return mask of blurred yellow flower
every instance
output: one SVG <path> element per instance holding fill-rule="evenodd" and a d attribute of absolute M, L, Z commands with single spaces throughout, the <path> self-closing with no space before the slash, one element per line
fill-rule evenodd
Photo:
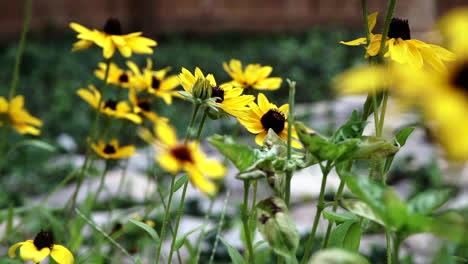
<path fill-rule="evenodd" d="M 438 23 L 439 27 L 446 38 L 448 42 L 448 47 L 458 56 L 468 56 L 468 49 L 466 46 L 468 42 L 468 7 L 455 9 L 442 17 Z"/>
<path fill-rule="evenodd" d="M 152 98 L 144 97 L 146 98 L 138 98 L 136 88 L 131 88 L 129 91 L 129 97 L 130 101 L 133 106 L 133 113 L 141 115 L 150 121 L 154 123 L 159 122 L 167 122 L 168 120 L 169 119 L 163 117 L 159 117 L 159 115 L 153 111 L 152 110 Z"/>
<path fill-rule="evenodd" d="M 102 102 L 101 105 L 100 112 L 111 117 L 127 119 L 135 123 L 140 124 L 142 121 L 141 117 L 136 114 L 132 113 L 132 110 L 128 103 L 122 101 L 120 102 L 110 99 Z M 87 89 L 82 88 L 77 91 L 77 94 L 84 100 L 91 105 L 94 109 L 98 109 L 99 105 L 101 101 L 101 93 L 96 89 L 94 85 L 89 85 Z"/>
<path fill-rule="evenodd" d="M 282 79 L 278 77 L 268 77 L 271 73 L 273 69 L 271 66 L 262 66 L 259 64 L 250 64 L 245 67 L 245 69 L 242 68 L 242 63 L 238 60 L 232 58 L 228 64 L 223 62 L 223 67 L 233 80 L 231 82 L 235 87 L 246 88 L 251 88 L 259 90 L 276 90 L 280 88 L 282 81 Z"/>
<path fill-rule="evenodd" d="M 207 159 L 204 153 L 198 147 L 198 142 L 192 142 L 185 144 L 178 142 L 174 128 L 168 124 L 161 122 L 154 126 L 154 130 L 157 139 L 155 139 L 150 131 L 143 129 L 139 132 L 142 138 L 150 143 L 155 144 L 159 151 L 156 160 L 163 169 L 173 174 L 183 171 L 188 174 L 191 182 L 203 192 L 209 195 L 213 195 L 217 192 L 217 188 L 215 184 L 208 179 L 219 179 L 223 177 L 225 173 L 225 167 L 218 161 Z"/>
<path fill-rule="evenodd" d="M 0 96 L 0 126 L 10 126 L 18 132 L 18 133 L 25 134 L 39 135 L 40 131 L 36 126 L 42 126 L 42 121 L 35 117 L 30 114 L 24 107 L 24 96 L 18 95 L 9 101 L 5 98 Z"/>
<path fill-rule="evenodd" d="M 74 43 L 72 51 L 76 51 L 89 48 L 93 44 L 95 44 L 103 49 L 103 57 L 107 59 L 112 57 L 117 48 L 123 57 L 130 57 L 132 53 L 149 54 L 153 53 L 152 47 L 157 45 L 157 42 L 151 39 L 141 36 L 142 32 L 136 32 L 128 34 L 122 34 L 120 20 L 113 18 L 107 20 L 107 21 L 102 32 L 95 29 L 91 30 L 81 25 L 73 22 L 69 26 L 78 33 L 77 38 L 81 40 Z"/>
<path fill-rule="evenodd" d="M 97 144 L 93 143 L 91 145 L 92 148 L 95 152 L 97 154 L 101 157 L 105 159 L 120 159 L 127 158 L 136 154 L 135 150 L 135 146 L 131 145 L 123 146 L 119 146 L 119 142 L 117 139 L 113 139 L 115 140 L 112 140 L 108 143 L 104 143 L 103 141 L 99 140 Z"/>
<path fill-rule="evenodd" d="M 178 92 L 174 90 L 179 84 L 179 81 L 176 75 L 172 75 L 166 76 L 170 69 L 169 67 L 157 71 L 153 71 L 153 65 L 151 59 L 147 59 L 146 68 L 141 72 L 137 65 L 133 62 L 130 61 L 126 63 L 132 71 L 135 77 L 134 85 L 138 88 L 138 92 L 145 91 L 158 97 L 162 98 L 166 104 L 172 104 L 172 96 L 178 97 L 182 97 Z"/>
<path fill-rule="evenodd" d="M 74 264 L 74 259 L 73 254 L 65 247 L 61 245 L 54 244 L 54 237 L 52 232 L 40 231 L 33 240 L 26 240 L 26 241 L 17 243 L 10 247 L 8 251 L 9 258 L 15 258 L 17 248 L 20 248 L 20 257 L 25 261 L 32 261 L 35 263 L 39 263 L 49 255 L 59 264 Z"/>
<path fill-rule="evenodd" d="M 275 104 L 269 102 L 267 98 L 263 93 L 259 93 L 257 100 L 258 102 L 258 106 L 255 102 L 251 102 L 249 111 L 243 116 L 238 118 L 239 121 L 250 133 L 257 134 L 255 140 L 258 145 L 263 146 L 263 142 L 268 133 L 268 130 L 271 129 L 280 137 L 285 140 L 287 140 L 288 134 L 288 126 L 287 117 L 289 109 L 289 104 L 285 104 L 278 108 Z M 292 146 L 295 148 L 302 148 L 301 144 L 297 141 L 298 137 L 297 133 L 294 127 L 292 129 Z"/>
<path fill-rule="evenodd" d="M 453 53 L 439 46 L 425 43 L 415 39 L 411 39 L 411 34 L 408 21 L 397 18 L 392 18 L 386 42 L 386 46 L 387 50 L 383 57 L 388 57 L 394 61 L 403 64 L 409 64 L 420 69 L 424 64 L 428 64 L 438 71 L 442 71 L 445 70 L 445 62 L 452 61 L 456 58 Z M 380 48 L 382 36 L 381 34 L 374 34 L 370 33 L 370 44 L 367 46 L 366 57 L 371 56 L 376 56 L 378 53 Z M 339 43 L 352 46 L 367 45 L 367 42 L 366 38 L 360 38 L 347 42 L 342 41 Z M 376 12 L 368 16 L 369 26 L 369 31 L 371 32 L 376 24 L 377 12 Z"/>
<path fill-rule="evenodd" d="M 131 87 L 133 79 L 133 75 L 131 71 L 127 71 L 120 68 L 114 63 L 110 63 L 110 65 L 108 75 L 107 82 L 115 85 L 127 88 Z M 95 70 L 95 76 L 100 79 L 103 80 L 105 79 L 105 75 L 107 67 L 107 63 L 101 62 L 98 65 L 99 69 Z"/>
<path fill-rule="evenodd" d="M 241 116 L 250 109 L 246 106 L 254 101 L 255 97 L 251 95 L 242 95 L 244 89 L 240 88 L 234 88 L 232 84 L 226 83 L 218 86 L 213 75 L 209 73 L 206 77 L 198 66 L 193 74 L 185 68 L 182 68 L 182 72 L 179 76 L 180 82 L 186 91 L 193 94 L 193 88 L 198 80 L 199 84 L 201 80 L 206 80 L 206 83 L 211 91 L 209 93 L 209 98 L 216 98 L 213 103 L 227 113 L 236 117 Z"/>

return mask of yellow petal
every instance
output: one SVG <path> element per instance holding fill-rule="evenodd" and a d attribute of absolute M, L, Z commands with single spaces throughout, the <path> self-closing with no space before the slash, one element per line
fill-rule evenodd
<path fill-rule="evenodd" d="M 225 176 L 226 170 L 224 166 L 218 161 L 212 160 L 205 160 L 200 166 L 200 170 L 208 176 L 215 179 L 219 179 Z"/>
<path fill-rule="evenodd" d="M 253 86 L 255 89 L 262 90 L 274 90 L 278 89 L 281 85 L 282 81 L 282 78 L 276 77 L 273 77 L 265 79 L 259 81 Z"/>
<path fill-rule="evenodd" d="M 36 263 L 40 262 L 50 254 L 50 249 L 48 248 L 42 248 L 41 250 L 37 250 L 37 249 L 33 243 L 32 240 L 27 240 L 29 241 L 24 242 L 20 249 L 20 257 L 24 260 L 31 260 Z"/>
<path fill-rule="evenodd" d="M 194 168 L 191 166 L 187 166 L 183 169 L 185 169 L 189 175 L 190 180 L 194 186 L 195 185 L 198 188 L 203 192 L 209 195 L 213 195 L 216 193 L 217 189 L 215 185 L 206 178 L 203 175 L 198 169 Z"/>
<path fill-rule="evenodd" d="M 258 105 L 263 113 L 264 113 L 268 112 L 271 108 L 271 105 L 267 98 L 263 93 L 259 93 L 257 98 L 258 102 Z"/>
<path fill-rule="evenodd" d="M 336 77 L 333 83 L 336 91 L 343 94 L 359 94 L 379 91 L 387 87 L 389 82 L 386 78 L 387 71 L 383 67 L 373 66 L 366 66 L 352 69 Z"/>
<path fill-rule="evenodd" d="M 8 251 L 8 256 L 11 258 L 15 258 L 16 256 L 16 249 L 21 246 L 25 243 L 27 242 L 20 242 L 18 243 L 17 243 L 11 246 Z"/>
<path fill-rule="evenodd" d="M 6 113 L 8 110 L 8 104 L 9 106 L 8 102 L 5 97 L 0 97 L 0 113 Z"/>
<path fill-rule="evenodd" d="M 378 12 L 375 12 L 369 15 L 368 16 L 368 22 L 369 32 L 372 32 L 376 24 Z"/>
<path fill-rule="evenodd" d="M 106 37 L 108 38 L 105 38 L 103 49 L 103 54 L 104 58 L 108 59 L 112 57 L 114 53 L 115 49 L 114 43 L 113 43 L 111 38 L 110 37 Z"/>
<path fill-rule="evenodd" d="M 367 41 L 365 37 L 363 37 L 350 41 L 344 42 L 346 41 L 341 41 L 338 43 L 350 46 L 357 46 L 362 45 L 367 43 Z"/>
<path fill-rule="evenodd" d="M 159 165 L 165 170 L 173 174 L 174 174 L 180 171 L 181 167 L 181 165 L 169 152 L 165 152 L 157 156 L 156 160 Z"/>
<path fill-rule="evenodd" d="M 263 132 L 262 132 L 255 137 L 255 141 L 258 145 L 263 146 L 263 142 L 266 136 L 267 136 L 267 132 L 265 131 Z"/>
<path fill-rule="evenodd" d="M 176 146 L 177 142 L 177 138 L 175 129 L 170 125 L 165 123 L 160 123 L 156 125 L 156 129 L 155 129 L 157 137 L 162 143 L 170 147 Z"/>
<path fill-rule="evenodd" d="M 52 250 L 50 254 L 53 259 L 59 264 L 73 264 L 74 262 L 74 258 L 71 252 L 65 247 L 61 245 L 53 245 Z"/>

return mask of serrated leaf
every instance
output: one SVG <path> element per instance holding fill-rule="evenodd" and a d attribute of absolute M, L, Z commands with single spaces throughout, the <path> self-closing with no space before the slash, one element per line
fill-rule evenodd
<path fill-rule="evenodd" d="M 173 187 L 172 190 L 173 193 L 177 192 L 189 179 L 189 176 L 186 174 L 185 174 L 181 177 L 175 182 Z"/>
<path fill-rule="evenodd" d="M 425 215 L 429 214 L 439 208 L 449 200 L 453 191 L 452 189 L 431 189 L 433 190 L 428 190 L 418 194 L 412 198 L 408 202 L 408 208 L 411 213 L 416 213 L 420 214 Z"/>
<path fill-rule="evenodd" d="M 371 264 L 366 258 L 361 255 L 357 253 L 348 251 L 344 249 L 335 248 L 333 249 L 327 249 L 321 250 L 314 254 L 308 264 Z"/>
<path fill-rule="evenodd" d="M 191 234 L 205 227 L 207 225 L 202 225 L 187 232 L 181 236 L 179 237 L 177 237 L 175 244 L 175 249 L 178 250 L 182 247 L 185 242 L 186 238 Z"/>
<path fill-rule="evenodd" d="M 385 226 L 383 219 L 375 213 L 372 209 L 372 208 L 362 201 L 361 201 L 357 199 L 346 199 L 341 201 L 341 205 L 346 209 L 357 215 L 361 216 L 377 223 L 381 225 Z"/>
<path fill-rule="evenodd" d="M 235 248 L 224 239 L 220 236 L 219 237 L 220 241 L 224 244 L 228 251 L 228 253 L 231 259 L 233 264 L 246 264 L 245 260 L 243 258 L 236 248 Z"/>
<path fill-rule="evenodd" d="M 359 217 L 356 215 L 352 213 L 348 212 L 341 212 L 341 213 L 325 210 L 323 212 L 324 219 L 325 218 L 331 221 L 333 221 L 339 223 L 347 221 L 359 221 Z"/>
<path fill-rule="evenodd" d="M 256 160 L 256 156 L 253 149 L 248 146 L 236 143 L 234 141 L 231 137 L 225 136 L 215 135 L 208 138 L 208 141 L 212 144 L 226 157 L 235 165 L 238 170 L 242 172 L 249 168 Z"/>
<path fill-rule="evenodd" d="M 157 243 L 159 243 L 160 239 L 159 236 L 155 230 L 151 227 L 145 223 L 142 222 L 134 219 L 129 219 L 129 222 L 133 223 L 133 224 L 142 229 L 149 234 L 152 239 Z"/>
<path fill-rule="evenodd" d="M 368 122 L 366 121 L 361 121 L 359 118 L 359 113 L 355 110 L 354 110 L 351 115 L 348 119 L 346 123 L 341 126 L 333 135 L 330 139 L 330 142 L 335 143 L 346 140 L 347 139 L 360 137 L 362 134 L 364 129 Z"/>

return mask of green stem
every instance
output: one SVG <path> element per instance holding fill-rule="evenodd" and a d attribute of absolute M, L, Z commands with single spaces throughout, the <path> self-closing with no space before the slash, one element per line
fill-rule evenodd
<path fill-rule="evenodd" d="M 206 111 L 205 111 L 200 122 L 197 132 L 196 137 L 196 141 L 198 142 L 200 138 L 205 122 L 207 117 L 208 116 Z"/>
<path fill-rule="evenodd" d="M 340 180 L 340 184 L 339 186 L 336 194 L 334 200 L 336 202 L 333 206 L 331 211 L 336 212 L 338 205 L 337 201 L 338 202 L 341 199 L 342 193 L 344 189 L 345 185 L 345 182 L 342 180 Z M 330 220 L 328 224 L 324 240 L 322 246 L 322 248 L 327 248 L 329 239 L 334 222 Z"/>
<path fill-rule="evenodd" d="M 169 189 L 169 195 L 167 205 L 165 209 L 165 211 L 162 229 L 161 228 L 160 242 L 158 246 L 157 252 L 155 260 L 155 263 L 158 264 L 160 258 L 162 246 L 164 239 L 166 231 L 166 227 L 169 221 L 170 215 L 170 209 L 174 192 L 173 191 L 172 192 L 175 181 L 176 174 L 175 176 L 174 173 L 171 177 L 171 181 Z"/>
<path fill-rule="evenodd" d="M 244 182 L 244 198 L 241 210 L 242 223 L 243 223 L 244 234 L 247 246 L 246 258 L 246 262 L 251 264 L 255 264 L 255 259 L 252 240 L 249 225 L 248 199 L 249 197 L 250 182 L 246 180 Z"/>
<path fill-rule="evenodd" d="M 368 20 L 368 15 L 367 0 L 361 0 L 361 4 L 363 15 L 365 29 L 366 37 L 366 42 L 368 46 L 370 43 L 370 32 Z"/>
<path fill-rule="evenodd" d="M 399 235 L 397 233 L 395 237 L 394 236 L 393 251 L 394 255 L 393 256 L 393 260 L 395 264 L 398 264 L 399 262 L 399 252 L 401 241 L 402 241 Z"/>
<path fill-rule="evenodd" d="M 86 146 L 85 160 L 80 170 L 80 173 L 78 177 L 78 181 L 75 189 L 71 199 L 71 206 L 70 208 L 72 212 L 75 209 L 77 196 L 84 180 L 86 170 L 89 162 L 91 158 L 91 149 L 87 143 Z M 105 88 L 107 87 L 107 81 L 109 76 L 109 72 L 111 61 L 111 59 L 108 59 L 106 65 L 106 69 L 102 87 L 101 90 L 101 97 L 98 103 L 98 107 L 96 110 L 96 115 L 92 126 L 91 133 L 91 138 L 93 141 L 96 134 L 100 116 L 100 110 L 102 106 L 104 95 Z"/>
<path fill-rule="evenodd" d="M 396 3 L 396 0 L 389 0 L 388 3 L 386 18 L 383 31 L 378 55 L 379 60 L 381 61 L 385 53 L 386 41 L 388 34 L 391 21 L 395 7 Z"/>
<path fill-rule="evenodd" d="M 255 215 L 257 197 L 258 185 L 258 181 L 254 180 L 253 183 L 253 196 L 250 210 L 249 217 L 249 224 L 250 232 L 252 239 L 255 235 L 256 225 L 256 213 Z"/>
<path fill-rule="evenodd" d="M 201 251 L 201 244 L 205 236 L 206 232 L 206 227 L 208 224 L 209 218 L 211 217 L 215 199 L 213 196 L 210 200 L 208 211 L 205 215 L 204 220 L 204 226 L 196 242 L 195 261 L 194 263 L 198 263 Z"/>
<path fill-rule="evenodd" d="M 392 253 L 391 238 L 391 234 L 389 229 L 387 227 L 385 231 L 386 232 L 386 236 L 387 252 L 387 264 L 392 264 Z"/>
<path fill-rule="evenodd" d="M 22 58 L 23 53 L 26 40 L 27 32 L 28 32 L 31 18 L 32 2 L 32 0 L 27 0 L 26 3 L 25 14 L 22 32 L 20 41 L 15 60 L 14 70 L 10 88 L 9 93 L 9 98 L 10 100 L 15 96 L 17 85 L 19 78 L 19 74 Z"/>
<path fill-rule="evenodd" d="M 188 126 L 184 140 L 184 144 L 186 144 L 188 141 L 189 140 L 192 128 L 196 119 L 196 116 L 200 107 L 200 105 L 198 104 L 196 104 L 193 109 L 191 120 Z"/>
<path fill-rule="evenodd" d="M 288 164 L 291 159 L 292 151 L 292 129 L 294 122 L 294 115 L 295 99 L 294 101 L 295 95 L 295 82 L 288 79 L 289 89 L 289 113 L 288 117 L 287 146 L 287 160 Z M 291 192 L 291 182 L 293 173 L 294 172 L 288 169 L 286 172 L 286 180 L 285 191 L 284 196 L 286 205 L 289 207 Z"/>
<path fill-rule="evenodd" d="M 322 213 L 324 206 L 324 200 L 325 190 L 327 179 L 327 177 L 331 169 L 330 163 L 327 163 L 326 167 L 321 166 L 322 170 L 322 179 L 319 197 L 319 201 L 318 201 L 316 213 L 313 224 L 311 234 L 310 234 L 305 247 L 305 251 L 300 263 L 305 264 L 308 260 L 310 256 L 312 249 L 313 249 L 314 241 L 321 213 Z"/>
<path fill-rule="evenodd" d="M 105 162 L 105 167 L 101 175 L 99 185 L 94 197 L 93 202 L 91 206 L 91 209 L 97 201 L 99 196 L 103 189 L 105 180 L 105 177 L 110 167 L 110 162 L 111 161 L 107 160 Z"/>
<path fill-rule="evenodd" d="M 226 198 L 225 198 L 223 207 L 219 222 L 218 221 L 218 225 L 216 233 L 216 238 L 213 246 L 208 264 L 212 264 L 214 259 L 214 257 L 219 241 L 219 235 L 221 231 L 223 226 L 226 209 L 228 200 L 229 200 L 230 195 L 230 191 L 228 190 L 226 194 Z"/>

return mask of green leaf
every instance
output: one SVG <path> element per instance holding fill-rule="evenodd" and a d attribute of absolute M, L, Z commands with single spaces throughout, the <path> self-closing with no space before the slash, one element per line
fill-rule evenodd
<path fill-rule="evenodd" d="M 466 234 L 466 228 L 468 225 L 468 220 L 461 214 L 455 211 L 450 211 L 434 218 L 431 226 L 430 227 L 430 231 L 439 236 L 453 241 L 455 242 L 468 241 Z"/>
<path fill-rule="evenodd" d="M 386 219 L 388 219 L 389 225 L 398 229 L 406 223 L 408 215 L 408 210 L 407 206 L 399 197 L 393 189 L 388 188 L 384 194 L 384 201 L 386 208 Z"/>
<path fill-rule="evenodd" d="M 219 237 L 219 238 L 223 244 L 224 244 L 228 251 L 228 253 L 231 259 L 233 264 L 246 264 L 245 260 L 243 258 L 236 248 L 235 248 L 224 239 L 220 236 Z"/>
<path fill-rule="evenodd" d="M 413 127 L 408 127 L 400 130 L 395 136 L 395 143 L 396 143 L 401 147 L 405 145 L 408 137 L 413 133 L 414 129 Z"/>
<path fill-rule="evenodd" d="M 352 138 L 357 138 L 361 136 L 365 127 L 366 126 L 368 122 L 366 121 L 362 121 L 359 119 L 359 115 L 358 111 L 354 110 L 346 123 L 341 126 L 333 135 L 330 139 L 330 142 L 335 143 L 336 143 Z"/>
<path fill-rule="evenodd" d="M 327 249 L 321 250 L 314 254 L 308 263 L 309 264 L 370 264 L 370 262 L 364 257 L 357 253 L 348 251 L 344 249 L 335 248 L 333 249 Z"/>
<path fill-rule="evenodd" d="M 371 207 L 370 207 L 365 203 L 364 202 L 357 199 L 346 199 L 341 201 L 341 205 L 348 210 L 357 215 L 361 216 L 377 223 L 381 225 L 385 226 L 383 219 L 374 212 Z"/>
<path fill-rule="evenodd" d="M 181 177 L 175 182 L 173 187 L 172 190 L 173 193 L 177 192 L 189 179 L 189 176 L 186 174 L 185 174 Z"/>
<path fill-rule="evenodd" d="M 184 234 L 176 239 L 175 246 L 175 250 L 179 250 L 183 245 L 184 244 L 187 237 L 191 234 L 205 227 L 206 225 L 207 224 L 200 226 L 189 231 Z"/>
<path fill-rule="evenodd" d="M 350 227 L 347 232 L 344 238 L 343 243 L 343 248 L 351 251 L 358 252 L 359 249 L 362 232 L 361 226 L 359 222 L 354 222 Z"/>
<path fill-rule="evenodd" d="M 427 215 L 439 208 L 449 200 L 453 191 L 452 189 L 445 188 L 447 189 L 436 189 L 428 190 L 418 194 L 412 198 L 408 202 L 408 208 L 411 213 L 416 213 L 420 214 Z"/>
<path fill-rule="evenodd" d="M 377 103 L 377 104 L 375 107 L 376 108 L 378 109 L 382 101 L 383 97 L 383 93 L 381 92 L 378 93 L 374 95 L 370 94 L 368 95 L 364 104 L 363 107 L 362 117 L 361 120 L 367 120 L 370 115 L 374 112 L 374 110 L 374 96 Z"/>
<path fill-rule="evenodd" d="M 138 221 L 134 219 L 129 219 L 129 222 L 133 223 L 133 224 L 147 232 L 156 243 L 159 243 L 160 239 L 156 231 L 151 227 L 145 223 Z"/>
<path fill-rule="evenodd" d="M 276 253 L 285 257 L 294 257 L 299 244 L 300 237 L 297 229 L 290 215 L 287 207 L 285 203 L 281 198 L 275 197 L 271 197 L 259 202 L 256 207 L 257 225 L 259 231 L 262 235 L 263 238 Z"/>
<path fill-rule="evenodd" d="M 329 247 L 332 248 L 343 248 L 343 244 L 346 236 L 350 228 L 355 222 L 356 221 L 347 221 L 338 225 L 331 231 L 329 241 Z"/>
<path fill-rule="evenodd" d="M 235 165 L 238 170 L 242 172 L 249 168 L 256 160 L 256 156 L 253 149 L 248 146 L 236 143 L 234 141 L 231 137 L 225 136 L 215 135 L 208 138 L 208 141 L 212 144 L 227 158 Z"/>
<path fill-rule="evenodd" d="M 46 142 L 41 140 L 33 139 L 27 139 L 20 142 L 13 146 L 13 149 L 16 149 L 22 146 L 30 146 L 34 147 L 47 151 L 52 152 L 56 152 L 57 148 Z"/>
<path fill-rule="evenodd" d="M 352 213 L 348 212 L 337 213 L 332 211 L 324 210 L 323 213 L 324 218 L 329 219 L 327 220 L 333 221 L 339 223 L 347 221 L 359 221 L 359 217 L 356 215 Z"/>
<path fill-rule="evenodd" d="M 432 263 L 433 264 L 442 264 L 440 263 L 447 264 L 456 264 L 457 262 L 454 257 L 450 254 L 448 247 L 445 245 L 443 245 L 435 255 L 433 258 Z"/>
<path fill-rule="evenodd" d="M 372 136 L 363 136 L 360 140 L 357 149 L 352 156 L 355 159 L 381 159 L 395 154 L 399 149 L 398 147 L 386 141 L 381 138 Z"/>
<path fill-rule="evenodd" d="M 363 201 L 370 206 L 375 213 L 382 219 L 385 219 L 386 215 L 386 211 L 384 201 L 383 203 L 384 197 L 385 187 L 381 183 L 365 177 L 360 177 L 350 174 L 343 177 L 349 189 Z"/>

